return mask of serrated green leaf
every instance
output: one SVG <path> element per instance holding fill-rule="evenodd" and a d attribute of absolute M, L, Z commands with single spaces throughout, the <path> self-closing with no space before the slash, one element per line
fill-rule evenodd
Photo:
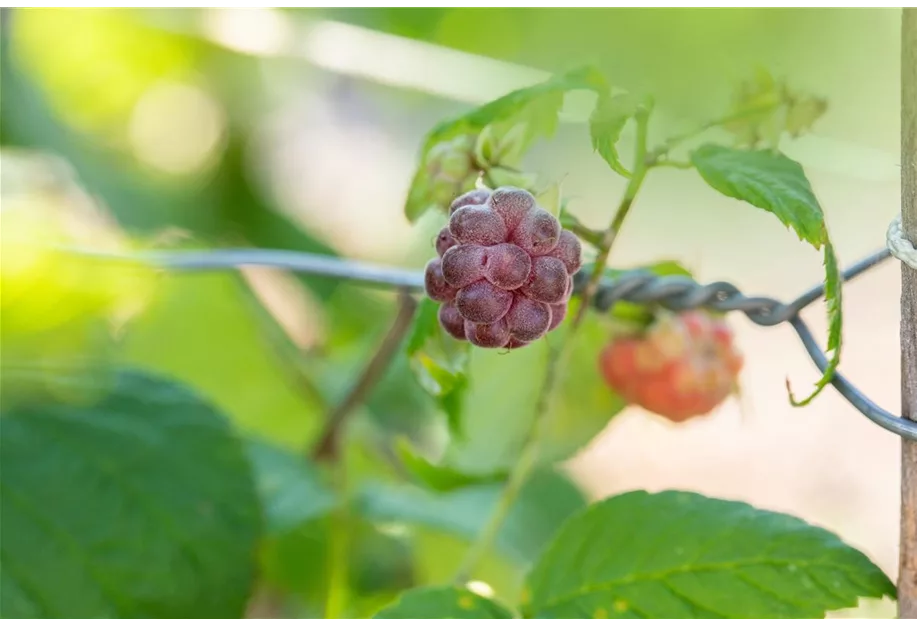
<path fill-rule="evenodd" d="M 616 146 L 622 131 L 627 122 L 635 113 L 637 106 L 636 100 L 629 94 L 621 94 L 613 96 L 605 92 L 600 97 L 590 118 L 590 133 L 593 149 L 598 152 L 613 170 L 622 176 L 629 177 L 630 173 L 620 161 Z"/>
<path fill-rule="evenodd" d="M 430 184 L 429 175 L 425 167 L 430 150 L 439 143 L 461 135 L 476 135 L 489 125 L 499 125 L 509 131 L 519 125 L 524 125 L 526 135 L 522 138 L 512 137 L 513 152 L 520 155 L 538 137 L 552 135 L 556 128 L 558 115 L 567 92 L 577 90 L 591 90 L 601 94 L 607 91 L 607 84 L 601 73 L 594 67 L 584 67 L 557 76 L 537 85 L 515 91 L 460 116 L 437 125 L 426 137 L 419 158 L 419 166 L 412 180 L 404 212 L 410 222 L 416 222 L 427 210 L 438 206 L 430 199 Z"/>
<path fill-rule="evenodd" d="M 511 619 L 516 618 L 510 609 L 490 599 L 480 596 L 463 587 L 453 586 L 419 588 L 406 592 L 394 603 L 380 611 L 374 618 L 379 619 Z"/>
<path fill-rule="evenodd" d="M 708 144 L 693 151 L 691 159 L 700 174 L 709 185 L 727 196 L 742 200 L 772 213 L 786 225 L 793 228 L 801 239 L 810 242 L 817 250 L 824 246 L 824 261 L 826 276 L 825 298 L 828 306 L 829 328 L 828 352 L 832 352 L 828 369 L 816 384 L 816 388 L 808 397 L 798 402 L 790 392 L 790 402 L 796 406 L 806 405 L 817 396 L 831 380 L 840 361 L 842 325 L 842 284 L 836 256 L 828 235 L 823 213 L 800 164 L 777 152 L 765 150 L 739 150 Z"/>
<path fill-rule="evenodd" d="M 474 475 L 458 471 L 447 466 L 437 465 L 431 462 L 414 451 L 406 440 L 400 439 L 396 442 L 395 451 L 407 471 L 422 485 L 437 492 L 447 492 L 470 485 L 494 483 L 505 479 L 505 473 L 492 473 L 484 475 Z"/>
<path fill-rule="evenodd" d="M 255 476 L 256 484 L 265 514 L 268 533 L 283 533 L 327 514 L 335 507 L 336 498 L 319 473 L 303 456 L 260 440 L 247 441 L 248 454 Z"/>
<path fill-rule="evenodd" d="M 2 413 L 0 459 L 3 472 L 0 517 L 3 533 L 1 608 L 4 618 L 138 618 L 241 617 L 253 582 L 255 544 L 261 530 L 261 513 L 244 447 L 232 432 L 227 419 L 191 391 L 167 379 L 132 370 L 118 371 L 110 388 L 105 377 L 86 376 L 62 381 L 61 386 L 99 387 L 99 399 L 90 404 L 72 405 L 38 397 Z M 4 374 L 4 386 L 32 376 L 27 370 Z"/>
<path fill-rule="evenodd" d="M 487 522 L 502 493 L 503 484 L 474 485 L 443 493 L 434 493 L 409 485 L 392 485 L 373 482 L 362 487 L 356 501 L 355 510 L 366 519 L 374 522 L 409 524 L 423 528 L 444 531 L 456 536 L 471 540 L 478 536 Z M 547 469 L 540 469 L 534 473 L 514 503 L 498 535 L 495 546 L 500 553 L 520 564 L 526 564 L 534 561 L 563 522 L 574 512 L 585 506 L 585 500 L 578 488 L 562 475 Z"/>
<path fill-rule="evenodd" d="M 824 263 L 826 275 L 825 288 L 825 295 L 829 324 L 827 348 L 829 353 L 829 360 L 828 367 L 815 386 L 815 390 L 802 400 L 798 402 L 790 390 L 790 401 L 795 406 L 804 406 L 810 403 L 830 382 L 839 365 L 842 345 L 842 325 L 843 321 L 842 308 L 841 273 L 834 249 L 830 241 L 826 241 L 824 249 Z"/>
<path fill-rule="evenodd" d="M 772 213 L 785 225 L 794 229 L 801 239 L 809 242 L 818 249 L 828 240 L 824 227 L 824 215 L 800 164 L 778 152 L 769 150 L 740 150 L 707 143 L 691 153 L 691 161 L 705 181 L 716 190 L 727 196 L 744 201 Z"/>
<path fill-rule="evenodd" d="M 855 606 L 859 597 L 895 596 L 895 587 L 888 577 L 861 552 L 844 544 L 835 534 L 788 515 L 756 509 L 745 503 L 708 498 L 694 493 L 670 491 L 655 494 L 639 491 L 609 498 L 570 518 L 528 577 L 525 615 L 540 618 L 818 618 L 830 610 Z"/>

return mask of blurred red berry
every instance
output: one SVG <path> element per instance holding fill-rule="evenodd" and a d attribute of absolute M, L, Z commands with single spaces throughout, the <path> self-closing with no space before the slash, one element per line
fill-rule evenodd
<path fill-rule="evenodd" d="M 701 311 L 691 311 L 678 314 L 667 314 L 660 318 L 641 335 L 620 337 L 606 346 L 600 356 L 600 369 L 608 385 L 625 400 L 674 422 L 682 422 L 694 417 L 707 414 L 717 407 L 734 391 L 744 361 L 734 346 L 732 331 L 723 319 Z"/>

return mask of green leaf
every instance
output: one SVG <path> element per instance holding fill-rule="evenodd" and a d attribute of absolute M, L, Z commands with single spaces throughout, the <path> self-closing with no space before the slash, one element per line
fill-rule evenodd
<path fill-rule="evenodd" d="M 450 431 L 455 436 L 459 437 L 463 434 L 462 418 L 464 394 L 467 388 L 467 380 L 465 369 L 469 347 L 467 343 L 454 340 L 443 331 L 438 321 L 438 312 L 440 304 L 425 297 L 420 302 L 406 342 L 406 352 L 410 362 L 410 366 L 421 387 L 437 400 L 440 407 L 446 415 Z"/>
<path fill-rule="evenodd" d="M 399 459 L 414 479 L 426 487 L 438 492 L 447 492 L 471 485 L 491 483 L 505 479 L 505 473 L 494 473 L 483 475 L 474 475 L 462 472 L 448 467 L 434 464 L 414 451 L 406 439 L 399 439 L 396 444 L 396 452 Z"/>
<path fill-rule="evenodd" d="M 637 107 L 636 101 L 630 94 L 621 94 L 613 96 L 605 92 L 600 97 L 589 121 L 593 149 L 598 152 L 614 171 L 626 177 L 630 177 L 630 173 L 620 161 L 617 152 L 616 145 L 620 137 L 621 132 L 629 119 L 634 115 Z"/>
<path fill-rule="evenodd" d="M 654 494 L 638 491 L 610 498 L 569 519 L 528 577 L 526 616 L 543 618 L 818 618 L 830 610 L 855 606 L 859 597 L 895 596 L 895 587 L 888 577 L 861 552 L 844 544 L 836 535 L 788 515 L 756 509 L 745 503 L 708 498 L 694 493 L 670 491 Z"/>
<path fill-rule="evenodd" d="M 801 239 L 809 242 L 818 249 L 827 241 L 823 213 L 800 164 L 778 152 L 769 150 L 741 150 L 710 144 L 705 144 L 691 153 L 691 161 L 708 184 L 724 195 L 744 201 L 772 213 L 787 226 L 793 228 Z"/>
<path fill-rule="evenodd" d="M 298 527 L 304 523 L 324 516 L 332 510 L 336 502 L 334 494 L 322 479 L 317 470 L 302 456 L 263 441 L 254 440 L 247 443 L 249 457 L 255 474 L 257 489 L 262 502 L 269 533 L 283 533 Z"/>
<path fill-rule="evenodd" d="M 521 155 L 534 140 L 541 136 L 551 136 L 556 128 L 558 115 L 567 92 L 577 90 L 591 90 L 601 94 L 608 89 L 606 81 L 599 71 L 592 67 L 584 67 L 557 76 L 537 85 L 515 91 L 458 117 L 439 124 L 426 137 L 419 158 L 419 166 L 413 178 L 405 208 L 405 215 L 411 223 L 415 222 L 428 210 L 437 206 L 431 199 L 431 181 L 426 165 L 430 151 L 440 143 L 461 135 L 476 135 L 489 125 L 499 125 L 512 135 L 513 153 Z M 523 138 L 516 137 L 513 129 L 523 124 L 526 132 Z"/>
<path fill-rule="evenodd" d="M 403 594 L 396 602 L 380 611 L 374 618 L 379 619 L 511 619 L 516 618 L 510 609 L 494 601 L 474 593 L 466 588 L 454 586 L 416 588 Z"/>
<path fill-rule="evenodd" d="M 480 534 L 502 493 L 503 484 L 476 485 L 458 489 L 445 493 L 428 492 L 415 486 L 393 485 L 371 482 L 360 490 L 355 509 L 366 519 L 380 523 L 394 523 L 409 524 L 429 529 L 441 530 L 466 539 L 474 539 Z M 497 537 L 496 549 L 521 564 L 531 563 L 537 557 L 560 526 L 571 514 L 585 506 L 585 499 L 578 489 L 567 479 L 554 471 L 544 469 L 537 471 L 521 491 Z"/>
<path fill-rule="evenodd" d="M 824 246 L 825 290 L 829 321 L 828 351 L 831 355 L 828 368 L 816 384 L 814 392 L 799 402 L 790 391 L 790 401 L 795 407 L 810 403 L 832 379 L 840 361 L 842 325 L 842 283 L 836 255 L 828 235 L 823 213 L 800 164 L 778 152 L 766 150 L 745 151 L 707 144 L 694 151 L 691 156 L 692 162 L 706 182 L 713 188 L 727 196 L 742 200 L 772 213 L 786 225 L 793 228 L 801 239 L 810 242 L 817 250 Z"/>
<path fill-rule="evenodd" d="M 820 379 L 816 382 L 814 391 L 808 396 L 800 401 L 796 399 L 788 385 L 791 403 L 795 406 L 805 406 L 815 398 L 830 382 L 839 364 L 842 344 L 842 308 L 841 273 L 833 245 L 827 240 L 824 249 L 824 263 L 826 275 L 825 288 L 825 295 L 829 324 L 827 348 L 829 353 L 829 360 L 828 367 Z"/>
<path fill-rule="evenodd" d="M 190 390 L 171 381 L 136 371 L 117 371 L 112 387 L 99 382 L 113 380 L 91 373 L 61 381 L 57 388 L 96 392 L 95 402 L 70 405 L 46 398 L 33 398 L 26 404 L 5 408 L 0 419 L 0 465 L 3 471 L 0 516 L 3 532 L 1 605 L 4 618 L 148 618 L 241 617 L 252 586 L 256 540 L 261 530 L 260 509 L 244 449 L 224 417 Z M 5 388 L 39 375 L 25 370 L 4 375 Z"/>

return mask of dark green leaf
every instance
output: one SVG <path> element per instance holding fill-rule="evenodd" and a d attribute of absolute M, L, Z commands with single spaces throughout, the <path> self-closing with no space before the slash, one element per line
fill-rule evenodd
<path fill-rule="evenodd" d="M 605 92 L 600 97 L 590 119 L 590 132 L 593 149 L 598 152 L 614 171 L 629 178 L 630 173 L 619 160 L 616 145 L 622 131 L 627 122 L 633 115 L 636 110 L 636 102 L 633 97 L 628 94 L 611 95 Z"/>
<path fill-rule="evenodd" d="M 476 135 L 489 125 L 499 125 L 506 133 L 524 123 L 526 129 L 525 138 L 514 138 L 514 152 L 520 153 L 538 137 L 552 135 L 556 127 L 558 113 L 563 104 L 564 94 L 574 90 L 591 90 L 601 93 L 607 90 L 605 79 L 597 69 L 590 67 L 584 67 L 555 77 L 537 85 L 515 91 L 452 120 L 437 125 L 426 138 L 419 159 L 420 165 L 412 180 L 405 209 L 406 217 L 413 223 L 429 209 L 435 206 L 430 197 L 431 181 L 425 165 L 431 149 L 443 142 L 462 135 Z"/>
<path fill-rule="evenodd" d="M 410 524 L 426 528 L 446 531 L 463 538 L 472 539 L 478 536 L 497 503 L 503 488 L 502 484 L 478 485 L 462 488 L 446 493 L 432 493 L 413 486 L 400 486 L 374 483 L 364 486 L 358 498 L 357 509 L 366 519 L 378 522 Z M 523 488 L 498 535 L 496 546 L 504 555 L 524 564 L 534 560 L 567 517 L 585 505 L 584 497 L 572 483 L 560 474 L 547 470 L 539 470 Z"/>
<path fill-rule="evenodd" d="M 829 238 L 822 210 L 800 165 L 779 152 L 767 150 L 740 150 L 707 144 L 694 151 L 691 156 L 692 162 L 709 185 L 725 195 L 742 200 L 773 213 L 786 225 L 792 227 L 800 237 L 818 249 L 824 246 L 824 261 L 826 276 L 825 295 L 828 307 L 829 327 L 828 351 L 832 353 L 828 368 L 810 395 L 798 402 L 790 392 L 790 402 L 797 406 L 806 405 L 818 395 L 830 381 L 840 361 L 842 324 L 840 272 L 834 250 Z"/>
<path fill-rule="evenodd" d="M 249 441 L 248 452 L 255 475 L 257 487 L 265 513 L 268 533 L 283 533 L 329 513 L 333 509 L 336 500 L 332 491 L 324 482 L 316 469 L 302 456 L 263 441 Z"/>
<path fill-rule="evenodd" d="M 756 509 L 744 503 L 707 498 L 698 494 L 671 491 L 654 494 L 636 491 L 608 499 L 569 519 L 528 577 L 525 615 L 543 618 L 819 618 L 830 610 L 855 606 L 859 597 L 895 596 L 895 588 L 889 578 L 862 553 L 844 544 L 836 535 L 792 516 Z"/>
<path fill-rule="evenodd" d="M 466 588 L 450 586 L 413 589 L 405 593 L 393 604 L 380 611 L 374 618 L 379 619 L 511 619 L 515 618 L 511 610 L 496 602 L 476 594 Z"/>
<path fill-rule="evenodd" d="M 793 228 L 800 238 L 819 248 L 827 241 L 823 213 L 801 166 L 781 153 L 769 150 L 740 150 L 707 143 L 691 153 L 691 160 L 700 174 L 709 185 L 724 195 L 744 201 L 772 213 L 787 226 Z"/>
<path fill-rule="evenodd" d="M 116 374 L 113 387 L 102 387 L 106 377 L 87 376 L 67 379 L 57 386 L 58 392 L 71 385 L 81 393 L 96 386 L 97 398 L 92 404 L 68 405 L 52 399 L 33 398 L 27 404 L 3 411 L 0 462 L 3 472 L 2 506 L 3 552 L 2 611 L 4 618 L 113 618 L 240 617 L 252 586 L 255 544 L 261 528 L 260 509 L 244 448 L 233 434 L 226 419 L 191 391 L 168 380 L 127 369 Z M 36 375 L 27 371 L 5 374 L 4 386 Z"/>
<path fill-rule="evenodd" d="M 485 475 L 473 475 L 461 472 L 446 466 L 438 466 L 415 452 L 407 441 L 399 440 L 396 446 L 396 452 L 403 465 L 419 483 L 435 491 L 446 492 L 471 485 L 497 482 L 505 479 L 505 473 L 493 473 Z"/>

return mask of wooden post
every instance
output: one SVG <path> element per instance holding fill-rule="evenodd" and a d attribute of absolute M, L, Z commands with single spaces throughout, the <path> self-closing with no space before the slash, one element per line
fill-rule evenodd
<path fill-rule="evenodd" d="M 917 9 L 905 8 L 902 15 L 901 120 L 902 210 L 903 232 L 910 241 L 917 242 Z M 902 439 L 902 452 L 901 495 L 902 499 L 899 576 L 898 584 L 899 618 L 917 619 L 917 442 Z M 902 263 L 901 323 L 902 415 L 917 421 L 917 271 Z"/>

